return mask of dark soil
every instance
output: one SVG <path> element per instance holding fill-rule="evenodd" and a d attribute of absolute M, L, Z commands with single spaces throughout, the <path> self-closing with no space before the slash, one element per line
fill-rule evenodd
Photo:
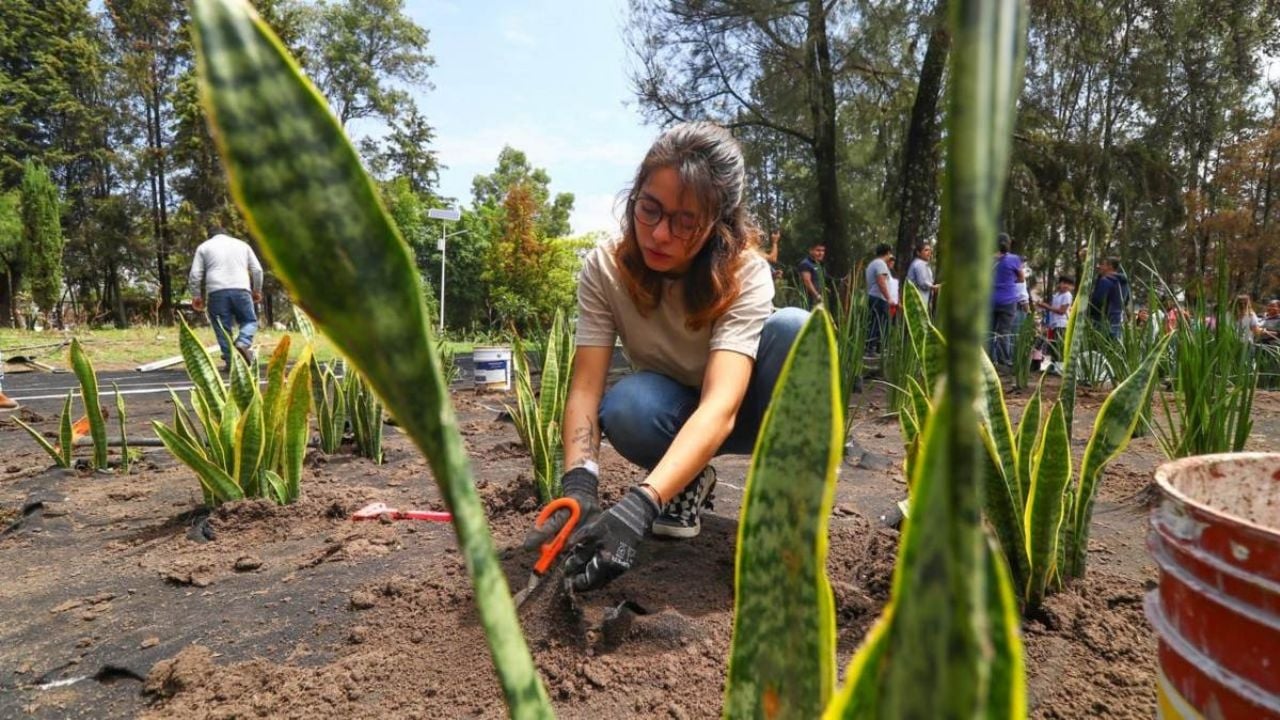
<path fill-rule="evenodd" d="M 428 469 L 403 435 L 389 427 L 384 466 L 346 455 L 309 457 L 303 500 L 289 507 L 242 501 L 203 514 L 196 480 L 163 451 L 151 450 L 129 475 L 50 470 L 45 455 L 14 425 L 0 418 L 0 707 L 0 716 L 244 718 L 249 717 L 501 717 L 506 714 L 450 525 L 417 521 L 350 521 L 350 513 L 375 500 L 399 508 L 442 509 Z M 720 712 L 731 627 L 734 544 L 747 458 L 721 458 L 716 503 L 698 539 L 647 542 L 639 567 L 601 592 L 578 596 L 575 607 L 552 579 L 520 610 L 525 632 L 559 715 L 566 718 L 713 718 Z M 1102 484 L 1086 581 L 1057 595 L 1024 627 L 1033 718 L 1152 717 L 1155 637 L 1142 616 L 1141 600 L 1156 576 L 1143 547 L 1148 483 L 1160 458 L 1151 439 L 1142 439 L 1109 468 Z M 831 528 L 829 571 L 836 593 L 840 664 L 844 666 L 887 599 L 898 533 L 880 522 L 904 494 L 898 427 L 874 396 L 862 398 L 853 433 L 867 454 L 859 465 L 842 467 Z M 523 585 L 534 557 L 518 547 L 536 512 L 527 463 L 511 425 L 499 419 L 500 399 L 461 392 L 455 399 L 496 544 L 513 587 Z M 131 432 L 149 438 L 146 421 L 172 416 L 164 396 L 129 396 Z M 602 462 L 606 503 L 641 476 L 607 447 Z M 1275 447 L 1280 398 L 1259 392 L 1256 448 Z M 34 405 L 41 430 L 53 431 L 59 402 Z M 626 602 L 631 623 L 602 623 L 606 612 Z M 1090 423 L 1100 397 L 1082 397 L 1079 423 Z"/>

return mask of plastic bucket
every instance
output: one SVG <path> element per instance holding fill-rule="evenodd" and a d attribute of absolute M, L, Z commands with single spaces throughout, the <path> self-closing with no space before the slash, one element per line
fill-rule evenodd
<path fill-rule="evenodd" d="M 1159 584 L 1146 598 L 1145 611 L 1159 638 L 1158 715 L 1162 718 L 1280 720 L 1280 454 L 1240 453 L 1187 458 L 1162 465 L 1155 474 L 1161 498 L 1151 514 L 1147 546 L 1159 569 Z"/>
<path fill-rule="evenodd" d="M 475 347 L 473 353 L 475 389 L 479 391 L 508 391 L 511 387 L 512 363 L 511 347 L 494 346 L 492 347 Z"/>

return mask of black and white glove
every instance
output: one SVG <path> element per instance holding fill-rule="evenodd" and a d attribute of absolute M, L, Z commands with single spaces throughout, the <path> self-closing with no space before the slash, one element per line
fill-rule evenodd
<path fill-rule="evenodd" d="M 569 540 L 572 548 L 564 563 L 565 581 L 566 587 L 579 591 L 598 589 L 630 569 L 634 563 L 640 542 L 661 511 L 660 507 L 645 489 L 636 485 L 619 502 L 579 529 Z"/>
<path fill-rule="evenodd" d="M 580 509 L 579 528 L 602 513 L 598 496 L 598 475 L 583 467 L 578 467 L 570 470 L 562 476 L 562 496 L 574 498 L 578 503 Z M 556 535 L 572 515 L 568 509 L 559 509 L 540 528 L 536 527 L 528 533 L 522 545 L 525 550 L 535 550 Z"/>

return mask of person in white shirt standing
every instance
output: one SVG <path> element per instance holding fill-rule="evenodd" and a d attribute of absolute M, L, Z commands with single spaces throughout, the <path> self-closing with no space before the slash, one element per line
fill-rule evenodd
<path fill-rule="evenodd" d="M 1073 300 L 1073 295 L 1075 284 L 1074 279 L 1068 276 L 1059 276 L 1057 288 L 1049 303 L 1041 301 L 1036 303 L 1037 307 L 1049 311 L 1049 328 L 1050 354 L 1054 362 L 1061 362 L 1062 354 L 1061 350 L 1062 340 L 1068 324 L 1068 317 Z"/>
<path fill-rule="evenodd" d="M 906 279 L 918 289 L 927 303 L 931 301 L 933 293 L 938 289 L 938 285 L 934 282 L 933 270 L 929 264 L 933 254 L 933 246 L 927 243 L 920 243 L 914 248 L 915 256 L 909 266 Z"/>
<path fill-rule="evenodd" d="M 252 345 L 257 326 L 255 303 L 261 300 L 263 273 L 261 264 L 250 246 L 243 241 L 229 235 L 220 228 L 214 228 L 211 237 L 197 248 L 189 276 L 189 285 L 192 295 L 192 306 L 197 312 L 207 308 L 209 319 L 215 330 L 225 369 L 230 368 L 230 351 L 233 346 L 251 366 L 256 358 Z M 234 328 L 238 329 L 234 343 L 229 337 Z"/>

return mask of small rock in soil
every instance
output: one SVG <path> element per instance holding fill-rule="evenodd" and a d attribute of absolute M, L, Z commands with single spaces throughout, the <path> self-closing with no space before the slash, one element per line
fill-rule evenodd
<path fill-rule="evenodd" d="M 671 720 L 688 720 L 688 715 L 681 706 L 674 703 L 670 703 L 667 708 L 668 715 Z"/>
<path fill-rule="evenodd" d="M 258 557 L 250 555 L 239 557 L 235 562 L 234 569 L 239 572 L 245 572 L 255 570 L 262 567 L 263 561 Z"/>
<path fill-rule="evenodd" d="M 350 599 L 351 608 L 359 610 L 368 609 L 374 607 L 377 601 L 373 594 L 366 591 L 356 591 L 351 594 Z"/>
<path fill-rule="evenodd" d="M 609 683 L 609 678 L 602 669 L 592 665 L 587 665 L 583 670 L 583 674 L 587 681 L 596 687 L 602 689 L 607 687 Z"/>
<path fill-rule="evenodd" d="M 350 631 L 347 639 L 350 644 L 361 644 L 366 641 L 368 634 L 368 628 L 364 626 L 355 626 Z"/>
<path fill-rule="evenodd" d="M 49 612 L 55 614 L 62 613 L 81 606 L 83 604 L 83 600 L 77 599 L 72 600 L 68 600 L 50 609 Z"/>
<path fill-rule="evenodd" d="M 153 636 L 145 639 L 139 645 L 140 649 L 148 649 L 155 646 L 159 644 L 160 640 L 158 637 Z"/>

